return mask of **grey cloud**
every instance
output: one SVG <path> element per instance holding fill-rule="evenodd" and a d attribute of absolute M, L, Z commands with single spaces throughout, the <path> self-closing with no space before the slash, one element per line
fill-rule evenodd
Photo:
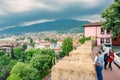
<path fill-rule="evenodd" d="M 85 8 L 81 7 L 84 6 L 82 5 L 87 6 L 87 4 L 74 3 L 68 4 L 66 2 L 66 6 L 63 2 L 63 6 L 62 3 L 58 3 L 58 0 L 57 1 L 55 0 L 36 0 L 34 1 L 40 2 L 48 6 L 54 7 L 56 10 L 53 11 L 39 8 L 34 8 L 33 10 L 25 12 L 19 13 L 6 13 L 9 15 L 0 15 L 0 27 L 7 26 L 13 26 L 24 23 L 25 22 L 33 21 L 43 19 L 49 19 L 47 20 L 52 19 L 52 20 L 55 19 L 60 19 L 69 18 L 69 19 L 77 16 L 81 17 L 82 16 L 89 15 L 93 15 L 100 14 L 107 6 L 111 4 L 113 0 L 103 0 L 106 2 L 102 3 L 101 1 L 101 5 L 95 7 L 89 8 Z M 3 5 L 0 5 L 0 10 L 1 12 L 4 8 L 3 0 L 1 0 L 0 3 L 1 4 Z M 4 12 L 6 10 L 5 8 Z"/>

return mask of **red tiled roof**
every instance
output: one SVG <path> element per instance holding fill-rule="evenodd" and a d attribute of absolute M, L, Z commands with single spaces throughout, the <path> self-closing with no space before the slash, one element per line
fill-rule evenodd
<path fill-rule="evenodd" d="M 94 22 L 96 23 L 92 23 L 83 25 L 83 27 L 90 27 L 97 26 L 101 26 L 101 23 L 99 22 Z"/>

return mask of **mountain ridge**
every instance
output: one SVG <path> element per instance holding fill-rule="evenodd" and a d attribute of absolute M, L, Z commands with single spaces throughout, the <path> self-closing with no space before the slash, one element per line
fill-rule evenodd
<path fill-rule="evenodd" d="M 27 26 L 19 26 L 11 28 L 1 31 L 0 30 L 0 34 L 19 34 L 24 33 L 35 32 L 50 31 L 60 31 L 58 32 L 63 31 L 70 31 L 72 29 L 76 30 L 73 28 L 79 28 L 80 29 L 80 33 L 81 33 L 85 30 L 84 29 L 82 26 L 85 24 L 91 23 L 87 21 L 79 21 L 71 19 L 62 19 L 60 20 L 59 20 L 47 22 L 34 24 Z"/>

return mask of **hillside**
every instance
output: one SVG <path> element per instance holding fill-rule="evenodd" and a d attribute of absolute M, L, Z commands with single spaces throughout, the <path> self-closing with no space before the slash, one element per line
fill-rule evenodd
<path fill-rule="evenodd" d="M 13 28 L 5 29 L 7 30 L 0 31 L 0 34 L 18 34 L 32 32 L 36 32 L 47 31 L 51 31 L 66 32 L 70 32 L 68 31 L 75 32 L 81 32 L 81 34 L 84 30 L 82 26 L 84 25 L 82 24 L 87 24 L 91 22 L 85 21 L 80 21 L 69 19 L 62 19 L 60 20 L 52 21 L 50 22 L 40 23 L 28 26 L 17 26 Z"/>

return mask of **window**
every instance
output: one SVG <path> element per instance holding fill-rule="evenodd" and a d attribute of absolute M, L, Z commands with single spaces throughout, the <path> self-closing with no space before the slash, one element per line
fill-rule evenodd
<path fill-rule="evenodd" d="M 101 44 L 104 43 L 104 38 L 101 38 L 100 40 Z"/>
<path fill-rule="evenodd" d="M 104 30 L 105 29 L 101 28 L 101 34 L 104 34 Z"/>
<path fill-rule="evenodd" d="M 110 43 L 110 38 L 106 38 L 106 43 Z"/>
<path fill-rule="evenodd" d="M 106 34 L 110 34 L 110 30 L 106 30 Z"/>

